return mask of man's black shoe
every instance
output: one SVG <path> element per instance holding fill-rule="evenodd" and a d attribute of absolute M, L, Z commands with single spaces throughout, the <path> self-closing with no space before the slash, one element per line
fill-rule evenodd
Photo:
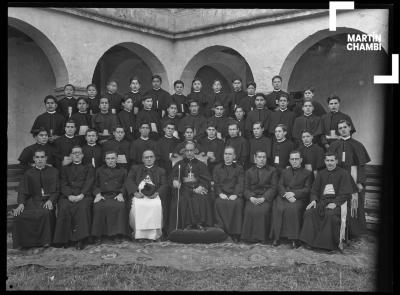
<path fill-rule="evenodd" d="M 207 229 L 205 227 L 200 224 L 197 224 L 197 228 L 200 230 L 204 231 Z"/>
<path fill-rule="evenodd" d="M 82 240 L 80 240 L 76 242 L 76 249 L 79 250 L 83 250 L 86 246 L 84 241 Z"/>
<path fill-rule="evenodd" d="M 273 240 L 272 246 L 276 247 L 280 245 L 280 244 L 279 240 Z"/>
<path fill-rule="evenodd" d="M 292 243 L 292 249 L 296 249 L 300 246 L 298 242 L 295 240 L 293 240 Z"/>

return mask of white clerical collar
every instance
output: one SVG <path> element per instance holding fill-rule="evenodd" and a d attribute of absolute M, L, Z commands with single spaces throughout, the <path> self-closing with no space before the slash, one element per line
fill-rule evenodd
<path fill-rule="evenodd" d="M 202 90 L 194 90 L 192 91 L 197 93 L 201 91 Z"/>
<path fill-rule="evenodd" d="M 304 116 L 307 117 L 311 116 L 312 114 L 313 113 L 307 114 L 304 113 Z"/>
<path fill-rule="evenodd" d="M 335 114 L 339 112 L 340 111 L 331 111 L 332 114 Z"/>
<path fill-rule="evenodd" d="M 82 161 L 78 162 L 74 162 L 72 163 L 77 165 L 82 163 Z"/>
<path fill-rule="evenodd" d="M 87 97 L 92 100 L 96 98 L 94 97 Z"/>
<path fill-rule="evenodd" d="M 51 111 L 53 112 L 47 111 L 47 113 L 52 114 L 56 113 L 56 111 Z"/>
<path fill-rule="evenodd" d="M 279 143 L 283 142 L 287 139 L 285 138 L 281 140 L 277 140 L 278 144 Z"/>
<path fill-rule="evenodd" d="M 343 141 L 344 139 L 345 141 L 350 139 L 352 137 L 350 135 L 346 137 L 342 137 Z"/>
<path fill-rule="evenodd" d="M 75 136 L 74 135 L 72 136 L 68 136 L 66 133 L 65 136 L 70 139 L 71 139 Z"/>
<path fill-rule="evenodd" d="M 131 111 L 132 110 L 125 109 L 123 110 L 130 113 Z"/>
<path fill-rule="evenodd" d="M 216 116 L 218 115 L 213 115 L 217 118 L 222 118 L 223 116 L 224 115 Z"/>
<path fill-rule="evenodd" d="M 258 111 L 262 110 L 266 109 L 263 107 L 261 108 L 257 108 L 256 106 L 256 110 L 260 110 Z"/>
<path fill-rule="evenodd" d="M 230 166 L 234 163 L 233 162 L 229 164 L 225 163 L 223 164 L 226 166 Z"/>
<path fill-rule="evenodd" d="M 141 136 L 140 138 L 143 140 L 148 140 L 149 138 L 150 137 L 144 138 Z"/>
<path fill-rule="evenodd" d="M 308 148 L 308 147 L 312 146 L 313 143 L 312 142 L 309 144 L 304 144 L 304 146 Z"/>
<path fill-rule="evenodd" d="M 215 91 L 214 93 L 218 94 L 219 93 L 222 91 Z"/>
<path fill-rule="evenodd" d="M 281 89 L 277 90 L 273 89 L 274 92 L 278 92 L 282 90 Z"/>
<path fill-rule="evenodd" d="M 113 166 L 106 166 L 111 169 L 116 168 L 117 165 Z"/>
<path fill-rule="evenodd" d="M 152 166 L 146 166 L 144 167 L 150 169 L 155 165 L 150 165 Z"/>
<path fill-rule="evenodd" d="M 79 111 L 78 112 L 82 114 L 87 114 L 87 111 L 83 112 Z"/>
<path fill-rule="evenodd" d="M 172 137 L 174 136 L 170 136 L 170 137 L 165 134 L 164 137 L 168 139 L 174 138 Z"/>
<path fill-rule="evenodd" d="M 136 91 L 131 90 L 131 92 L 135 94 L 139 93 L 139 90 L 135 92 Z"/>
<path fill-rule="evenodd" d="M 208 137 L 206 137 L 210 140 L 213 140 L 217 138 L 217 137 L 212 138 Z"/>
<path fill-rule="evenodd" d="M 157 91 L 161 89 L 161 87 L 157 89 L 153 88 L 153 90 Z"/>
<path fill-rule="evenodd" d="M 107 93 L 113 95 L 111 94 L 115 94 L 110 92 L 111 91 L 107 91 Z"/>
<path fill-rule="evenodd" d="M 260 169 L 264 167 L 265 167 L 265 165 L 261 166 L 256 165 L 256 167 Z"/>
<path fill-rule="evenodd" d="M 106 112 L 100 111 L 100 115 L 101 114 L 105 115 L 109 113 L 109 111 Z"/>
<path fill-rule="evenodd" d="M 143 109 L 146 111 L 151 111 L 151 107 L 150 109 L 146 108 Z"/>
<path fill-rule="evenodd" d="M 173 117 L 168 114 L 168 118 L 173 119 L 177 116 L 175 116 Z"/>
<path fill-rule="evenodd" d="M 248 94 L 249 97 L 252 97 L 256 95 L 254 94 L 252 95 Z"/>
<path fill-rule="evenodd" d="M 70 97 L 65 97 L 70 100 L 70 99 L 74 98 L 72 96 Z"/>
<path fill-rule="evenodd" d="M 184 94 L 180 93 L 182 94 L 176 93 L 174 94 L 182 96 Z"/>
<path fill-rule="evenodd" d="M 258 137 L 254 136 L 255 139 L 259 139 L 263 136 L 262 135 Z"/>
<path fill-rule="evenodd" d="M 278 109 L 282 112 L 287 111 L 287 107 L 286 109 L 281 110 L 283 109 Z"/>
<path fill-rule="evenodd" d="M 38 142 L 36 143 L 43 146 L 47 144 L 45 143 L 41 143 Z"/>
<path fill-rule="evenodd" d="M 41 168 L 39 168 L 39 167 L 35 165 L 34 167 L 39 170 L 43 170 L 46 166 L 44 166 Z"/>
<path fill-rule="evenodd" d="M 95 143 L 91 144 L 89 143 L 88 142 L 88 146 L 95 146 L 97 144 Z"/>

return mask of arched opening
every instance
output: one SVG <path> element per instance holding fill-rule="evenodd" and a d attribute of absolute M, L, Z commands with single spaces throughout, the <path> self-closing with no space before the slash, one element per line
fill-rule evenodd
<path fill-rule="evenodd" d="M 252 72 L 247 62 L 241 54 L 235 50 L 231 48 L 223 46 L 212 46 L 202 50 L 193 57 L 186 66 L 181 76 L 181 80 L 183 80 L 186 86 L 186 93 L 190 93 L 190 86 L 193 78 L 198 77 L 202 78 L 203 82 L 203 88 L 205 92 L 210 92 L 213 80 L 217 79 L 221 80 L 224 91 L 231 92 L 232 90 L 231 80 L 236 77 L 240 77 L 245 85 L 248 82 L 254 80 Z"/>
<path fill-rule="evenodd" d="M 23 149 L 34 142 L 30 133 L 31 128 L 34 121 L 37 116 L 45 111 L 44 107 L 43 100 L 46 95 L 53 94 L 56 88 L 66 84 L 68 80 L 67 71 L 64 62 L 57 50 L 48 38 L 35 28 L 21 21 L 9 17 L 8 34 L 8 146 L 8 164 L 14 164 L 18 163 L 18 157 Z"/>
<path fill-rule="evenodd" d="M 100 91 L 98 92 L 103 93 L 106 91 L 106 84 L 109 79 L 115 79 L 118 83 L 118 93 L 123 94 L 129 91 L 129 81 L 131 77 L 138 76 L 141 81 L 141 91 L 145 92 L 151 88 L 151 77 L 154 73 L 159 75 L 163 78 L 162 87 L 169 92 L 169 81 L 164 67 L 155 55 L 141 45 L 133 43 L 120 43 L 107 50 L 100 59 L 97 64 L 94 72 L 92 81 L 96 84 Z"/>
<path fill-rule="evenodd" d="M 357 131 L 353 136 L 365 145 L 370 155 L 372 160 L 369 164 L 377 165 L 382 164 L 383 143 L 385 86 L 373 83 L 374 75 L 389 75 L 387 66 L 389 60 L 387 54 L 383 49 L 379 51 L 352 51 L 347 49 L 347 33 L 364 33 L 357 30 L 346 28 L 341 28 L 334 33 L 327 30 L 320 31 L 306 39 L 295 47 L 286 59 L 281 71 L 281 75 L 286 78 L 288 92 L 299 92 L 311 85 L 316 89 L 315 98 L 327 109 L 327 97 L 333 93 L 341 97 L 341 111 L 350 115 Z"/>

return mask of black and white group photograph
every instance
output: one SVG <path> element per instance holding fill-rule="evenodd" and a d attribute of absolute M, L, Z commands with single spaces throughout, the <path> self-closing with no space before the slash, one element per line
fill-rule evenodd
<path fill-rule="evenodd" d="M 391 157 L 392 117 L 393 86 L 398 86 L 399 52 L 393 49 L 393 5 L 363 7 L 354 1 L 328 2 L 317 8 L 286 3 L 280 8 L 260 6 L 226 7 L 187 4 L 174 8 L 92 3 L 88 5 L 19 5 L 8 3 L 7 77 L 8 81 L 6 290 L 187 291 L 324 291 L 393 292 L 393 198 L 388 161 Z"/>

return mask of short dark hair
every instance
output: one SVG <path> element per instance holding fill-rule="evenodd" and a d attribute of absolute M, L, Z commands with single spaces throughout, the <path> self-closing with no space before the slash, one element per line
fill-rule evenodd
<path fill-rule="evenodd" d="M 176 127 L 176 123 L 175 122 L 171 120 L 168 120 L 164 122 L 162 127 L 163 129 L 167 127 L 169 125 L 174 125 L 172 126 Z"/>
<path fill-rule="evenodd" d="M 156 74 L 157 75 L 152 75 L 151 81 L 152 81 L 156 78 L 160 80 L 161 84 L 162 83 L 162 79 L 161 76 Z"/>
<path fill-rule="evenodd" d="M 33 153 L 34 157 L 35 155 L 35 154 L 39 152 L 43 152 L 45 155 L 46 157 L 47 155 L 47 154 L 46 150 L 41 147 L 36 148 Z"/>
<path fill-rule="evenodd" d="M 199 102 L 195 99 L 190 99 L 188 102 L 189 107 L 191 104 L 191 103 L 195 102 L 199 107 Z"/>
<path fill-rule="evenodd" d="M 340 99 L 337 95 L 330 95 L 327 99 L 328 105 L 330 101 L 335 99 L 339 101 L 339 104 L 341 100 Z"/>
<path fill-rule="evenodd" d="M 301 137 L 304 133 L 308 133 L 312 136 L 313 136 L 312 132 L 308 129 L 303 129 L 301 132 Z"/>
<path fill-rule="evenodd" d="M 80 96 L 77 100 L 77 104 L 80 100 L 84 100 L 84 101 L 87 105 L 87 101 L 86 97 Z"/>
<path fill-rule="evenodd" d="M 66 127 L 68 123 L 73 123 L 76 128 L 76 122 L 74 120 L 70 119 L 69 119 L 65 122 L 65 125 Z"/>
<path fill-rule="evenodd" d="M 255 89 L 256 87 L 256 83 L 253 81 L 249 82 L 246 84 L 246 86 L 247 88 L 252 85 L 252 87 L 253 85 Z"/>
<path fill-rule="evenodd" d="M 118 87 L 118 82 L 114 79 L 110 79 L 108 80 L 106 85 L 108 85 L 113 82 L 116 84 L 117 84 Z"/>
<path fill-rule="evenodd" d="M 273 76 L 271 81 L 273 82 L 276 78 L 280 79 L 280 81 L 282 81 L 282 77 L 280 75 L 277 75 Z"/>
<path fill-rule="evenodd" d="M 85 136 L 90 132 L 95 132 L 97 136 L 97 130 L 93 129 L 94 128 L 91 128 L 87 129 L 87 130 L 85 134 Z"/>
<path fill-rule="evenodd" d="M 146 120 L 143 120 L 139 122 L 139 128 L 142 128 L 143 125 L 148 125 L 150 128 L 151 124 L 150 122 Z"/>
<path fill-rule="evenodd" d="M 287 101 L 289 101 L 289 96 L 287 94 L 283 93 L 281 93 L 278 98 L 278 102 L 280 99 L 281 98 L 283 97 L 286 98 Z"/>
<path fill-rule="evenodd" d="M 239 128 L 239 124 L 236 120 L 232 120 L 230 121 L 229 121 L 227 125 L 228 125 L 228 127 L 229 129 L 229 126 L 236 125 L 237 129 L 241 129 Z"/>
<path fill-rule="evenodd" d="M 138 76 L 134 76 L 129 79 L 129 84 L 131 84 L 133 80 L 137 80 L 140 85 L 141 83 L 141 82 Z"/>
<path fill-rule="evenodd" d="M 331 151 L 326 151 L 328 152 L 325 152 L 324 156 L 325 158 L 329 156 L 334 156 L 336 160 L 337 158 L 338 160 L 337 154 L 335 152 Z"/>
<path fill-rule="evenodd" d="M 263 128 L 264 128 L 264 123 L 261 121 L 256 121 L 252 123 L 252 127 L 253 129 L 255 124 L 260 124 L 260 127 Z"/>
<path fill-rule="evenodd" d="M 178 104 L 174 101 L 170 101 L 167 106 L 168 109 L 170 106 L 175 105 L 177 108 L 178 106 Z"/>
<path fill-rule="evenodd" d="M 184 86 L 184 82 L 181 80 L 176 80 L 173 84 L 175 88 L 177 84 L 182 84 L 182 86 Z"/>
<path fill-rule="evenodd" d="M 277 124 L 274 129 L 274 131 L 277 127 L 281 127 L 283 131 L 286 131 L 287 133 L 288 130 L 287 126 L 284 124 Z"/>
<path fill-rule="evenodd" d="M 106 150 L 104 154 L 104 158 L 109 154 L 113 154 L 118 155 L 117 151 L 113 150 Z"/>
<path fill-rule="evenodd" d="M 348 125 L 346 126 L 352 127 L 352 125 L 348 120 L 344 119 L 343 119 L 339 121 L 337 125 L 338 128 L 339 124 L 345 123 Z"/>
<path fill-rule="evenodd" d="M 302 101 L 302 105 L 303 107 L 306 102 L 310 102 L 314 108 L 314 103 L 312 99 L 308 98 L 304 98 L 303 103 Z"/>
<path fill-rule="evenodd" d="M 263 150 L 256 150 L 254 154 L 254 156 L 257 156 L 258 153 L 265 153 L 266 157 L 267 156 L 267 152 Z"/>
<path fill-rule="evenodd" d="M 259 92 L 255 94 L 255 98 L 257 98 L 259 96 L 263 97 L 264 100 L 266 100 L 266 98 L 264 94 L 260 92 Z"/>
<path fill-rule="evenodd" d="M 191 131 L 194 131 L 194 127 L 191 125 L 188 125 L 184 126 L 183 130 L 184 134 L 188 128 L 189 130 L 189 128 L 193 130 Z"/>
<path fill-rule="evenodd" d="M 242 84 L 242 79 L 240 77 L 236 77 L 234 78 L 233 78 L 231 82 L 234 83 L 236 81 L 240 81 Z"/>
<path fill-rule="evenodd" d="M 295 154 L 299 154 L 301 159 L 302 157 L 302 155 L 300 151 L 298 150 L 292 150 L 289 154 L 289 158 L 290 156 L 290 155 Z"/>
<path fill-rule="evenodd" d="M 87 91 L 89 87 L 94 87 L 96 90 L 97 92 L 97 87 L 94 83 L 90 83 L 92 84 L 87 85 L 86 89 Z"/>
<path fill-rule="evenodd" d="M 83 151 L 82 147 L 78 145 L 75 145 L 73 146 L 69 149 L 69 154 L 71 154 L 73 149 L 76 148 L 82 149 L 80 150 Z"/>
<path fill-rule="evenodd" d="M 64 90 L 67 88 L 65 87 L 71 86 L 75 92 L 75 87 L 71 84 L 67 84 L 64 86 Z"/>
<path fill-rule="evenodd" d="M 131 99 L 133 103 L 133 98 L 128 95 L 124 96 L 123 96 L 121 100 L 123 102 L 121 103 L 125 103 L 127 100 Z"/>
<path fill-rule="evenodd" d="M 192 86 L 194 82 L 198 81 L 202 84 L 203 84 L 203 80 L 201 78 L 197 77 L 195 77 L 192 81 Z"/>
<path fill-rule="evenodd" d="M 33 129 L 31 132 L 33 136 L 37 136 L 39 133 L 44 131 L 44 132 L 48 133 L 46 129 L 44 127 L 40 127 L 37 129 Z"/>
<path fill-rule="evenodd" d="M 308 90 L 312 92 L 313 94 L 315 92 L 315 88 L 313 86 L 309 86 L 305 88 L 303 92 L 303 93 Z"/>
<path fill-rule="evenodd" d="M 51 99 L 54 100 L 55 103 L 57 103 L 57 99 L 52 95 L 48 95 L 44 98 L 44 102 L 46 105 L 47 101 L 47 100 Z"/>
<path fill-rule="evenodd" d="M 236 155 L 236 152 L 234 147 L 229 145 L 227 145 L 226 147 L 225 145 L 224 151 L 227 149 L 232 149 L 233 150 L 235 155 Z"/>

